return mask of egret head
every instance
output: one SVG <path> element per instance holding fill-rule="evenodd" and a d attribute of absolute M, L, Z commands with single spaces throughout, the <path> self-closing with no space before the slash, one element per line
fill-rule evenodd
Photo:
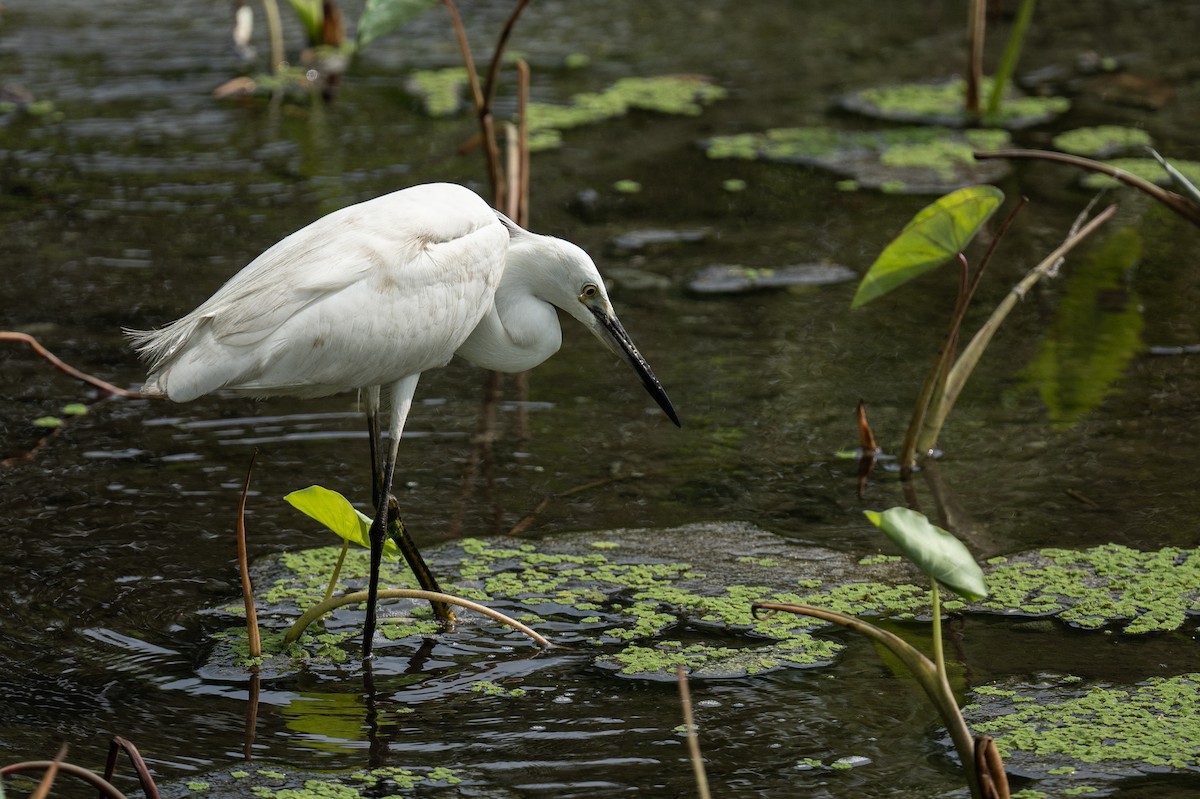
<path fill-rule="evenodd" d="M 529 235 L 533 237 L 543 259 L 546 279 L 542 299 L 564 310 L 586 327 L 613 352 L 629 363 L 639 377 L 644 387 L 670 419 L 679 427 L 680 422 L 676 412 L 660 382 L 623 327 L 613 309 L 603 280 L 591 258 L 579 247 L 569 242 L 551 237 Z"/>

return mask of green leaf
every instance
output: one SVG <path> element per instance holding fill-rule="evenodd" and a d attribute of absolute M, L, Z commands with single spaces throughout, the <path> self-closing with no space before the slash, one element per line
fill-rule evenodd
<path fill-rule="evenodd" d="M 978 230 L 1004 200 L 1003 192 L 991 185 L 979 185 L 958 190 L 942 197 L 919 212 L 877 258 L 860 284 L 851 305 L 853 309 L 889 292 L 898 286 L 949 260 L 965 249 Z"/>
<path fill-rule="evenodd" d="M 72 403 L 62 407 L 62 413 L 66 415 L 75 416 L 80 416 L 85 415 L 89 412 L 87 405 L 80 403 Z"/>
<path fill-rule="evenodd" d="M 61 418 L 52 416 L 44 416 L 34 420 L 33 425 L 39 428 L 45 428 L 50 429 L 62 426 L 64 422 Z"/>
<path fill-rule="evenodd" d="M 328 528 L 341 538 L 369 549 L 369 531 L 373 520 L 353 507 L 341 493 L 316 485 L 304 489 L 292 492 L 283 498 L 294 507 Z M 384 555 L 391 558 L 398 558 L 400 550 L 393 541 L 389 539 L 385 541 Z"/>
<path fill-rule="evenodd" d="M 289 0 L 290 4 L 297 14 L 310 45 L 320 42 L 323 19 L 322 0 Z"/>
<path fill-rule="evenodd" d="M 439 4 L 438 0 L 367 0 L 357 26 L 357 44 L 359 48 L 364 48 L 375 39 L 396 29 L 433 7 Z"/>
<path fill-rule="evenodd" d="M 988 595 L 982 571 L 965 545 L 950 533 L 930 523 L 923 514 L 903 507 L 894 507 L 884 512 L 864 511 L 867 518 L 884 532 L 921 571 L 961 596 L 971 600 L 980 600 Z"/>

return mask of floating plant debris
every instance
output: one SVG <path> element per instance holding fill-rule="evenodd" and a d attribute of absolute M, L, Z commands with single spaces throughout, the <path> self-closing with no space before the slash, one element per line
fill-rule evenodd
<path fill-rule="evenodd" d="M 985 115 L 980 119 L 973 119 L 965 112 L 966 81 L 960 77 L 945 81 L 904 84 L 867 88 L 841 96 L 837 103 L 845 110 L 888 121 L 957 127 L 983 124 L 990 128 L 1021 129 L 1048 122 L 1069 109 L 1071 103 L 1067 98 L 1027 96 L 1009 92 L 1004 99 L 1000 111 L 994 115 Z M 992 90 L 992 79 L 984 78 L 980 85 L 980 96 L 988 97 Z"/>
<path fill-rule="evenodd" d="M 756 268 L 734 265 L 712 265 L 704 268 L 689 281 L 688 288 L 694 292 L 704 294 L 732 294 L 769 289 L 820 286 L 850 281 L 858 278 L 858 273 L 845 266 L 833 264 L 806 264 L 769 268 Z"/>
<path fill-rule="evenodd" d="M 1122 152 L 1152 146 L 1152 138 L 1144 129 L 1112 125 L 1102 126 L 1079 128 L 1063 132 L 1053 138 L 1052 143 L 1055 148 L 1064 152 L 1091 158 L 1107 158 Z"/>
<path fill-rule="evenodd" d="M 714 137 L 703 144 L 709 158 L 759 160 L 815 166 L 851 178 L 853 182 L 844 184 L 842 188 L 867 188 L 896 193 L 923 193 L 940 194 L 972 184 L 994 182 L 1009 174 L 1008 165 L 997 167 L 997 161 L 976 161 L 972 155 L 976 149 L 1006 148 L 1012 140 L 1005 131 L 972 129 L 957 131 L 942 127 L 914 127 L 875 131 L 843 130 L 827 127 L 773 129 L 763 132 Z"/>

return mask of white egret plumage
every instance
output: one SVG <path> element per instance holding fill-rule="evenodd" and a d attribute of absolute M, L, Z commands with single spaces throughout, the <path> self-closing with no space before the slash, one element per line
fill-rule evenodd
<path fill-rule="evenodd" d="M 371 531 L 371 575 L 362 653 L 369 658 L 375 626 L 376 598 L 391 487 L 399 442 L 421 372 L 446 365 L 456 354 L 484 368 L 509 372 L 531 369 L 559 350 L 562 336 L 555 307 L 575 318 L 632 366 L 648 391 L 676 426 L 679 420 L 662 386 L 618 320 L 592 258 L 571 242 L 528 232 L 494 210 L 470 189 L 452 184 L 429 184 L 409 188 L 333 212 L 292 234 L 262 253 L 191 313 L 157 330 L 127 331 L 151 370 L 142 392 L 185 402 L 222 388 L 254 397 L 284 396 L 319 397 L 349 390 L 363 391 L 372 444 L 373 498 L 377 507 Z M 378 480 L 380 392 L 387 393 L 389 444 Z"/>

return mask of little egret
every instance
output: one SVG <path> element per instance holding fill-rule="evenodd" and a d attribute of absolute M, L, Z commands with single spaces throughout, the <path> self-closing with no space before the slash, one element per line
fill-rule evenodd
<path fill-rule="evenodd" d="M 141 356 L 151 363 L 143 392 L 183 403 L 222 388 L 258 398 L 281 395 L 319 397 L 349 390 L 362 391 L 370 434 L 375 514 L 370 530 L 371 568 L 362 657 L 370 658 L 375 625 L 379 573 L 398 446 L 420 374 L 448 363 L 455 354 L 483 368 L 512 373 L 534 368 L 556 352 L 562 342 L 556 307 L 576 319 L 632 366 L 646 389 L 676 426 L 680 422 L 667 394 L 615 315 L 603 281 L 590 257 L 574 243 L 525 231 L 465 187 L 445 183 L 412 187 L 335 211 L 281 240 L 252 261 L 194 311 L 158 330 L 128 332 Z M 379 414 L 382 390 L 389 397 L 389 445 L 379 480 Z M 424 586 L 426 576 L 412 564 Z"/>

